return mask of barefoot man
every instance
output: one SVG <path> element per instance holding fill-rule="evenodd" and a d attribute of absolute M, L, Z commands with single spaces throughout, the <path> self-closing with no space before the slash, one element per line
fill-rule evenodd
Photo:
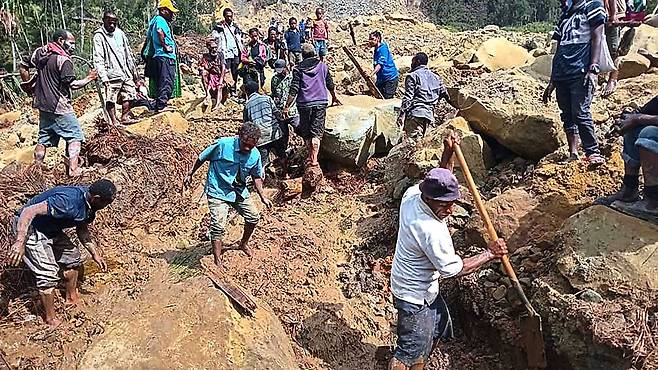
<path fill-rule="evenodd" d="M 262 203 L 268 208 L 272 207 L 272 203 L 265 195 L 263 189 L 263 182 L 264 172 L 259 151 L 256 147 L 261 136 L 261 132 L 258 126 L 246 121 L 239 130 L 237 136 L 221 138 L 202 152 L 199 156 L 192 169 L 184 181 L 185 189 L 190 186 L 193 175 L 206 161 L 210 162 L 207 175 L 206 190 L 211 221 L 209 232 L 213 250 L 215 264 L 219 265 L 223 247 L 222 239 L 224 235 L 228 216 L 229 208 L 235 209 L 245 220 L 244 231 L 239 246 L 247 255 L 252 256 L 247 244 L 260 218 L 259 212 L 252 201 L 247 186 L 247 179 L 249 175 L 253 180 L 256 191 L 259 195 Z"/>
<path fill-rule="evenodd" d="M 78 270 L 82 263 L 79 247 L 69 239 L 63 230 L 75 227 L 78 238 L 102 271 L 106 271 L 107 267 L 102 254 L 91 238 L 88 226 L 95 218 L 95 213 L 112 203 L 116 194 L 116 187 L 110 180 L 101 179 L 88 186 L 61 186 L 53 188 L 29 200 L 26 205 L 19 210 L 13 221 L 16 239 L 10 253 L 10 262 L 16 267 L 22 259 L 35 276 L 45 313 L 45 322 L 49 325 L 55 327 L 61 322 L 55 316 L 53 291 L 60 281 L 59 272 L 61 267 L 66 285 L 66 303 L 75 304 L 79 301 L 77 288 Z"/>

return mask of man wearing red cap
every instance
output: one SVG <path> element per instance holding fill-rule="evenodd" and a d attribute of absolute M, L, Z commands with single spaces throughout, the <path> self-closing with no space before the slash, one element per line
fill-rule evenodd
<path fill-rule="evenodd" d="M 462 259 L 455 252 L 450 234 L 445 219 L 452 214 L 455 201 L 460 198 L 459 184 L 452 172 L 453 145 L 459 144 L 459 138 L 451 134 L 444 142 L 445 149 L 443 154 L 440 168 L 432 169 L 421 183 L 407 190 L 401 202 L 398 238 L 391 273 L 391 288 L 394 298 L 394 304 L 398 312 L 397 331 L 397 346 L 389 365 L 390 370 L 421 370 L 439 340 L 451 338 L 453 334 L 451 318 L 446 304 L 439 292 L 439 279 L 463 276 L 474 272 L 488 262 L 499 258 L 508 252 L 504 240 L 500 239 L 489 244 L 488 250 L 473 257 Z"/>

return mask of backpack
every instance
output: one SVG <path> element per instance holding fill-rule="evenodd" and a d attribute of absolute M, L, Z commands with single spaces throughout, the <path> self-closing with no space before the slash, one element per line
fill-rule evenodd
<path fill-rule="evenodd" d="M 152 34 L 155 23 L 154 21 L 149 27 L 146 39 L 140 53 L 142 60 L 145 65 L 145 69 L 144 73 L 145 77 L 150 78 L 157 78 L 157 66 L 154 59 L 155 47 L 152 41 Z"/>

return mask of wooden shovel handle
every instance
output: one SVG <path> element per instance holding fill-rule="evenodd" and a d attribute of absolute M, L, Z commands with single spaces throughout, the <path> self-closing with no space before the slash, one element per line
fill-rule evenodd
<path fill-rule="evenodd" d="M 467 185 L 474 199 L 477 208 L 483 220 L 489 236 L 492 241 L 495 241 L 499 239 L 497 233 L 481 198 L 480 194 L 476 186 L 459 145 L 455 144 L 453 147 L 453 151 L 458 161 L 466 179 Z M 506 273 L 511 280 L 516 281 L 518 280 L 515 272 L 510 262 L 508 255 L 504 255 L 501 259 Z"/>

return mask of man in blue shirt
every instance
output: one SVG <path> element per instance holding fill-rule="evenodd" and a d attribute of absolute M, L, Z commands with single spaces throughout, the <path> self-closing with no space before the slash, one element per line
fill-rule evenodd
<path fill-rule="evenodd" d="M 79 240 L 84 246 L 102 271 L 106 271 L 107 267 L 103 257 L 90 236 L 88 226 L 95 218 L 95 212 L 111 204 L 116 194 L 116 188 L 110 180 L 101 179 L 88 186 L 62 186 L 53 188 L 29 200 L 25 206 L 16 213 L 13 222 L 16 240 L 11 249 L 10 258 L 11 265 L 18 266 L 22 259 L 35 276 L 45 313 L 45 322 L 54 328 L 62 322 L 55 317 L 54 302 L 54 289 L 59 282 L 59 271 L 61 266 L 64 270 L 63 275 L 66 282 L 66 303 L 77 304 L 79 300 L 77 288 L 78 271 L 82 263 L 79 249 L 63 231 L 74 227 Z"/>
<path fill-rule="evenodd" d="M 176 76 L 176 48 L 170 24 L 178 10 L 173 5 L 172 0 L 160 0 L 158 7 L 158 14 L 150 21 L 147 36 L 147 43 L 151 44 L 154 51 L 153 58 L 155 66 L 153 73 L 149 78 L 155 78 L 156 82 L 156 111 L 161 111 L 166 108 L 173 92 Z"/>
<path fill-rule="evenodd" d="M 289 29 L 285 31 L 284 36 L 288 49 L 288 62 L 293 66 L 301 62 L 302 61 L 301 50 L 301 45 L 304 41 L 303 32 L 297 26 L 297 20 L 294 16 L 289 19 Z"/>
<path fill-rule="evenodd" d="M 229 208 L 233 208 L 245 219 L 244 232 L 238 248 L 244 251 L 247 255 L 252 256 L 248 246 L 248 242 L 260 218 L 260 214 L 251 200 L 247 185 L 247 177 L 251 176 L 254 182 L 254 186 L 263 204 L 268 208 L 272 207 L 272 203 L 265 195 L 263 189 L 263 169 L 260 154 L 256 147 L 261 136 L 260 129 L 252 123 L 246 121 L 239 130 L 237 136 L 221 138 L 202 152 L 184 182 L 186 188 L 190 186 L 193 175 L 206 161 L 210 162 L 208 170 L 205 190 L 207 195 L 211 221 L 209 232 L 213 250 L 215 264 L 219 265 L 223 249 L 222 238 L 225 232 Z"/>
<path fill-rule="evenodd" d="M 587 161 L 592 165 L 602 165 L 606 160 L 601 156 L 590 109 L 591 104 L 598 82 L 598 75 L 600 71 L 599 62 L 603 42 L 605 42 L 603 31 L 607 17 L 605 9 L 601 0 L 562 0 L 563 6 L 563 13 L 553 38 L 559 42 L 553 61 L 551 81 L 545 91 L 543 98 L 544 102 L 548 102 L 553 91 L 556 90 L 556 99 L 561 112 L 561 117 L 568 142 L 570 155 L 569 160 L 578 160 L 578 137 L 580 137 Z"/>
<path fill-rule="evenodd" d="M 373 64 L 374 68 L 371 77 L 376 76 L 376 86 L 381 93 L 384 99 L 390 99 L 394 97 L 397 90 L 399 79 L 399 73 L 387 44 L 382 41 L 382 34 L 378 31 L 373 31 L 369 36 L 369 45 L 374 48 Z"/>

